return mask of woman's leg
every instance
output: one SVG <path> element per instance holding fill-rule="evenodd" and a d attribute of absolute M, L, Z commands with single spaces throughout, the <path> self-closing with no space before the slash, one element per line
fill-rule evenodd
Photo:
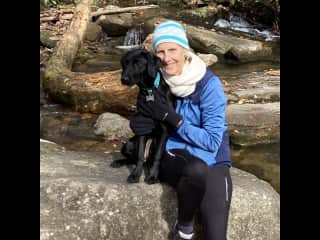
<path fill-rule="evenodd" d="M 209 167 L 200 159 L 195 157 L 185 150 L 176 149 L 171 151 L 172 155 L 168 155 L 162 160 L 160 170 L 160 180 L 168 183 L 175 188 L 177 192 L 178 202 L 178 224 L 185 226 L 192 226 L 194 217 L 196 211 L 199 207 L 206 189 L 206 182 L 207 174 Z"/>
<path fill-rule="evenodd" d="M 204 228 L 204 234 L 205 240 L 226 240 L 228 219 L 230 205 L 232 193 L 232 183 L 228 166 L 213 166 L 215 167 L 210 167 L 207 175 L 206 186 L 206 190 L 200 207 L 200 211 Z"/>

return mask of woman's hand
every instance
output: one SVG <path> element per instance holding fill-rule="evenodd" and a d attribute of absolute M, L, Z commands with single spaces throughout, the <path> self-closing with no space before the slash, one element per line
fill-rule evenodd
<path fill-rule="evenodd" d="M 138 99 L 138 105 L 137 103 L 138 111 L 140 112 L 146 116 L 152 117 L 152 119 L 159 121 L 161 121 L 167 123 L 172 126 L 172 127 L 177 128 L 181 125 L 182 121 L 182 117 L 177 113 L 175 111 L 171 104 L 168 102 L 167 98 L 163 97 L 158 91 L 153 91 L 152 93 L 153 97 L 149 96 L 147 99 L 148 95 L 144 97 L 141 93 L 140 95 L 141 95 Z"/>

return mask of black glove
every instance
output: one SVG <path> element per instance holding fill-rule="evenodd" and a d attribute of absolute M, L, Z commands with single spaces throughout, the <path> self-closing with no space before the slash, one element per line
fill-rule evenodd
<path fill-rule="evenodd" d="M 155 124 L 153 119 L 149 117 L 149 118 L 145 116 L 138 112 L 135 112 L 130 118 L 130 127 L 136 136 L 137 135 L 145 135 L 151 133 L 155 127 Z"/>
<path fill-rule="evenodd" d="M 173 108 L 171 103 L 169 103 L 166 97 L 161 95 L 158 90 L 153 90 L 152 93 L 153 97 L 151 97 L 150 93 L 146 96 L 142 94 L 139 94 L 138 98 L 137 107 L 138 111 L 142 113 L 142 114 L 146 116 L 150 116 L 155 120 L 162 121 L 167 123 L 172 126 L 172 127 L 177 128 L 181 125 L 182 121 L 182 117 L 177 113 L 176 113 L 174 108 Z"/>

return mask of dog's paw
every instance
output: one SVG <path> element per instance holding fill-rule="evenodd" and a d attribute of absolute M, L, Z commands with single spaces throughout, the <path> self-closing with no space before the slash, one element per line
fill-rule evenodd
<path fill-rule="evenodd" d="M 138 183 L 139 181 L 139 176 L 132 174 L 130 174 L 127 179 L 127 182 L 130 183 Z"/>
<path fill-rule="evenodd" d="M 150 185 L 153 184 L 159 183 L 160 182 L 158 178 L 154 176 L 149 176 L 145 178 L 145 182 Z"/>

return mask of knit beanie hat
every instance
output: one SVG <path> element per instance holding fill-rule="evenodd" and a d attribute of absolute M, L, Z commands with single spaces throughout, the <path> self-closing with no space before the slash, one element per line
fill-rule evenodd
<path fill-rule="evenodd" d="M 154 31 L 153 35 L 152 44 L 152 48 L 154 52 L 160 43 L 167 42 L 172 42 L 178 44 L 183 47 L 187 49 L 190 49 L 188 41 L 185 30 L 182 25 L 177 22 L 173 21 L 170 20 L 162 23 L 157 26 Z"/>

